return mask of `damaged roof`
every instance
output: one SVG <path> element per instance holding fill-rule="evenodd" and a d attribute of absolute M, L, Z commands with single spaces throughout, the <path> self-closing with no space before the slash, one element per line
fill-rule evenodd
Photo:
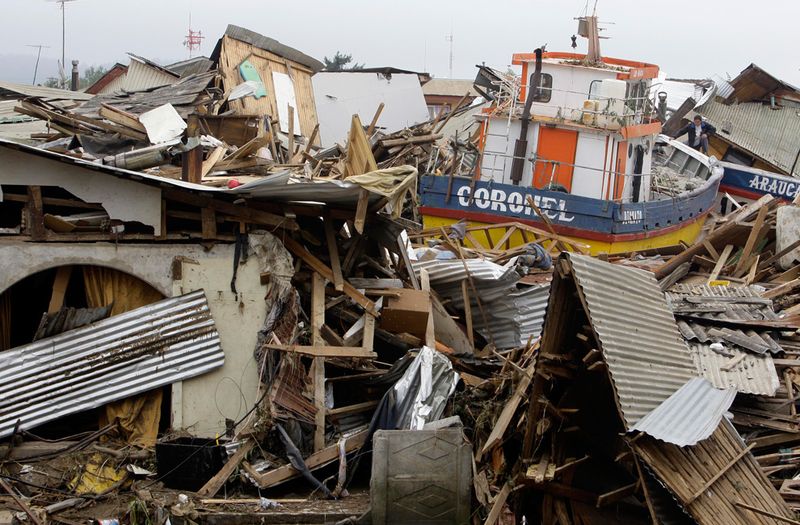
<path fill-rule="evenodd" d="M 794 175 L 800 175 L 800 162 L 796 162 L 800 151 L 800 112 L 797 107 L 787 106 L 778 106 L 772 107 L 768 104 L 750 103 L 727 105 L 712 99 L 688 114 L 687 118 L 691 119 L 694 114 L 700 114 L 717 129 L 717 136 L 728 142 L 776 167 L 780 171 Z"/>
<path fill-rule="evenodd" d="M 323 63 L 315 59 L 296 49 L 281 43 L 276 40 L 239 26 L 229 24 L 225 32 L 224 36 L 247 43 L 251 45 L 305 66 L 315 72 L 322 70 L 325 67 Z M 222 39 L 220 39 L 211 55 L 211 60 L 216 63 L 219 59 Z"/>
<path fill-rule="evenodd" d="M 632 428 L 640 419 L 653 410 L 684 386 L 695 374 L 694 365 L 664 296 L 653 274 L 642 270 L 612 264 L 587 256 L 565 253 L 560 260 L 570 262 L 576 282 L 583 294 L 588 316 L 599 341 L 618 397 L 618 404 L 627 428 Z"/>

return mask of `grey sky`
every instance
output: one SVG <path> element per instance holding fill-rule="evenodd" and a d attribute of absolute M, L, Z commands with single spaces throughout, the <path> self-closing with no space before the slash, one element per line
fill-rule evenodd
<path fill-rule="evenodd" d="M 228 23 L 234 23 L 272 37 L 320 59 L 341 49 L 370 66 L 392 66 L 430 72 L 439 77 L 448 77 L 449 44 L 444 37 L 452 30 L 454 37 L 454 77 L 474 78 L 474 64 L 483 62 L 496 67 L 508 66 L 513 52 L 528 52 L 546 42 L 549 50 L 569 51 L 570 37 L 577 28 L 573 17 L 582 13 L 586 0 L 406 0 L 391 2 L 380 0 L 299 1 L 211 0 L 78 0 L 67 4 L 67 60 L 80 59 L 82 68 L 95 64 L 127 63 L 126 50 L 162 62 L 176 61 L 189 56 L 182 44 L 192 10 L 192 27 L 207 36 L 200 53 L 208 55 Z M 670 77 L 703 78 L 714 72 L 734 76 L 752 61 L 791 84 L 800 85 L 800 64 L 796 52 L 800 0 L 769 0 L 758 4 L 748 0 L 670 0 L 663 2 L 632 0 L 599 0 L 598 10 L 601 21 L 614 22 L 602 33 L 612 38 L 601 43 L 605 55 L 657 63 Z M 55 74 L 55 59 L 61 55 L 61 15 L 57 4 L 47 0 L 0 0 L 0 13 L 5 22 L 0 37 L 0 80 L 31 82 L 36 50 L 25 45 L 40 44 L 52 46 L 44 51 L 39 80 Z M 579 50 L 585 51 L 585 40 L 579 39 Z"/>

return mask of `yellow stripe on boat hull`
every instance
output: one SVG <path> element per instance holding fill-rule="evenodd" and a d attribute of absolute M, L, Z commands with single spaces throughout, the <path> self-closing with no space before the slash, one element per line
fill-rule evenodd
<path fill-rule="evenodd" d="M 650 237 L 638 239 L 611 242 L 588 239 L 572 236 L 561 236 L 565 238 L 588 246 L 590 255 L 596 255 L 602 253 L 612 254 L 632 252 L 677 245 L 681 243 L 692 244 L 700 234 L 704 222 L 701 218 L 682 227 L 660 234 L 655 233 Z M 447 227 L 459 221 L 455 219 L 423 215 L 423 225 L 425 229 Z M 508 240 L 508 247 L 515 247 L 525 244 L 525 240 L 518 230 L 512 234 Z M 493 244 L 499 241 L 506 232 L 506 228 L 489 228 L 488 232 Z M 481 244 L 483 248 L 488 248 L 488 241 L 483 231 L 472 232 L 472 236 Z M 467 223 L 471 227 L 490 226 L 490 223 L 471 222 Z M 465 245 L 472 247 L 472 243 L 466 240 Z"/>

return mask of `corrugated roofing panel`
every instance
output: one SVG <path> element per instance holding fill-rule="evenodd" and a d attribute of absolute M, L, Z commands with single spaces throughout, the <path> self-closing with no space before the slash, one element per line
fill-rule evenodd
<path fill-rule="evenodd" d="M 549 284 L 521 288 L 505 295 L 483 306 L 487 317 L 488 331 L 476 303 L 472 308 L 472 317 L 475 328 L 488 340 L 493 340 L 496 347 L 502 350 L 526 345 L 531 339 L 535 340 L 541 333 L 548 302 L 550 288 Z"/>
<path fill-rule="evenodd" d="M 591 322 L 600 342 L 618 398 L 619 405 L 627 428 L 631 428 L 637 421 L 660 405 L 695 375 L 694 365 L 663 294 L 652 273 L 632 268 L 615 265 L 590 257 L 570 253 L 562 256 L 570 259 L 577 281 L 585 296 Z"/>
<path fill-rule="evenodd" d="M 650 413 L 637 422 L 632 429 L 644 432 L 657 439 L 680 446 L 692 445 L 711 436 L 732 403 L 737 393 L 735 389 L 717 389 L 710 382 L 703 378 L 695 377 L 686 382 L 682 387 Z"/>
<path fill-rule="evenodd" d="M 127 92 L 133 92 L 144 91 L 173 84 L 179 79 L 178 75 L 167 71 L 162 68 L 152 65 L 140 57 L 132 56 L 123 82 L 122 89 Z"/>
<path fill-rule="evenodd" d="M 18 420 L 22 429 L 28 429 L 54 419 L 100 406 L 110 402 L 205 373 L 223 365 L 224 357 L 219 338 L 204 292 L 199 290 L 182 296 L 168 299 L 45 339 L 0 353 L 0 437 L 11 435 Z"/>
<path fill-rule="evenodd" d="M 0 81 L 0 97 L 17 99 L 27 97 L 35 97 L 50 101 L 53 100 L 64 100 L 83 101 L 91 99 L 95 95 L 79 91 L 74 91 L 22 84 Z"/>
<path fill-rule="evenodd" d="M 793 175 L 800 175 L 800 163 L 794 165 L 800 148 L 800 112 L 794 107 L 790 106 L 774 109 L 767 105 L 756 102 L 726 105 L 715 100 L 711 100 L 695 111 L 700 114 L 716 127 L 718 136 L 788 173 L 794 168 Z M 689 114 L 686 118 L 693 118 Z"/>
<path fill-rule="evenodd" d="M 711 350 L 710 345 L 699 343 L 689 343 L 689 350 L 698 373 L 708 380 L 717 388 L 734 388 L 741 393 L 774 396 L 780 383 L 771 354 L 756 355 L 734 348 L 726 348 L 727 356 Z"/>

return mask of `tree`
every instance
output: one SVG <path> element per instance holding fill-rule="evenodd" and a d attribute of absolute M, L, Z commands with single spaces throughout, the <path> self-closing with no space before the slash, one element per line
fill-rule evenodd
<path fill-rule="evenodd" d="M 353 61 L 351 54 L 344 54 L 337 51 L 334 56 L 330 59 L 328 57 L 324 57 L 325 71 L 336 71 L 359 70 L 363 69 L 364 64 L 359 64 L 354 62 L 352 66 L 345 67 Z"/>
<path fill-rule="evenodd" d="M 86 88 L 92 85 L 109 71 L 109 68 L 101 65 L 93 65 L 84 70 L 84 72 L 80 80 L 80 89 Z"/>
<path fill-rule="evenodd" d="M 85 89 L 93 84 L 109 71 L 108 67 L 100 65 L 93 65 L 85 69 L 83 74 L 80 78 L 79 85 L 79 89 Z M 55 77 L 51 77 L 40 84 L 44 87 L 57 88 L 61 87 L 61 82 L 59 78 Z"/>

